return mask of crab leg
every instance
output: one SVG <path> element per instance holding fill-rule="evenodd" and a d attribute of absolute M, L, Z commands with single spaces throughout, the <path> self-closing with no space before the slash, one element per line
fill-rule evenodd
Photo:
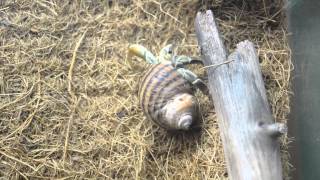
<path fill-rule="evenodd" d="M 202 64 L 204 63 L 200 60 L 199 60 L 183 55 L 179 56 L 178 55 L 175 59 L 174 57 L 172 63 L 174 67 L 183 67 L 183 65 L 190 64 Z"/>
<path fill-rule="evenodd" d="M 199 78 L 198 77 L 198 76 L 191 71 L 187 69 L 182 68 L 178 68 L 177 70 L 183 77 L 184 78 L 191 83 L 196 87 L 200 89 L 201 90 L 205 90 L 206 86 L 204 82 Z"/>

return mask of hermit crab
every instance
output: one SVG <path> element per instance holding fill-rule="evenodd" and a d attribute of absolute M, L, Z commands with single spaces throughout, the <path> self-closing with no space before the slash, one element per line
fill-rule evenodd
<path fill-rule="evenodd" d="M 195 74 L 191 71 L 183 67 L 187 64 L 201 63 L 201 60 L 197 60 L 187 56 L 178 56 L 173 53 L 173 45 L 171 44 L 164 47 L 160 52 L 158 57 L 154 56 L 151 52 L 141 45 L 134 44 L 129 46 L 129 55 L 130 57 L 134 55 L 139 57 L 151 64 L 140 80 L 139 85 L 138 96 L 140 105 L 143 110 L 145 115 L 161 127 L 168 130 L 189 130 L 195 124 L 199 124 L 197 123 L 199 116 L 199 109 L 198 102 L 194 95 L 195 89 L 198 88 L 202 91 L 206 87 L 203 81 Z"/>

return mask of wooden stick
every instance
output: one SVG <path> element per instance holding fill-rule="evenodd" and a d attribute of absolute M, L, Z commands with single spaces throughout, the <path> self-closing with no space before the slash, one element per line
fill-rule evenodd
<path fill-rule="evenodd" d="M 203 57 L 205 67 L 214 64 L 220 64 L 225 62 L 232 61 L 225 65 L 214 68 L 207 68 L 210 93 L 212 97 L 217 115 L 222 140 L 226 159 L 229 177 L 232 180 L 282 180 L 282 168 L 280 159 L 279 144 L 277 140 L 278 135 L 286 132 L 285 125 L 278 123 L 274 123 L 267 99 L 258 59 L 254 46 L 251 42 L 245 41 L 238 44 L 236 50 L 229 57 L 221 39 L 213 15 L 211 11 L 197 13 L 195 23 L 196 33 Z"/>

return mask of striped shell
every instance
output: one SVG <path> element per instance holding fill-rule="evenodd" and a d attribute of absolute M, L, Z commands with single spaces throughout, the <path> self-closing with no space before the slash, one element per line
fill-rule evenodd
<path fill-rule="evenodd" d="M 198 104 L 193 94 L 193 90 L 191 84 L 181 76 L 171 64 L 172 63 L 161 63 L 152 65 L 145 73 L 140 82 L 139 90 L 138 94 L 141 107 L 143 110 L 146 116 L 160 126 L 168 130 L 188 130 L 191 126 L 197 120 L 198 110 Z"/>

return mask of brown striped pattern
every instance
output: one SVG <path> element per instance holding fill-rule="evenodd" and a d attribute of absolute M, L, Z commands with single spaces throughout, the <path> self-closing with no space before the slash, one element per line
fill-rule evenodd
<path fill-rule="evenodd" d="M 140 81 L 140 85 L 138 94 L 141 107 L 146 115 L 148 117 L 161 126 L 165 126 L 164 122 L 158 122 L 162 120 L 159 116 L 159 111 L 166 103 L 170 99 L 177 94 L 182 93 L 188 93 L 192 94 L 192 89 L 190 83 L 181 76 L 174 68 L 171 64 L 155 64 L 150 67 L 146 72 Z"/>

